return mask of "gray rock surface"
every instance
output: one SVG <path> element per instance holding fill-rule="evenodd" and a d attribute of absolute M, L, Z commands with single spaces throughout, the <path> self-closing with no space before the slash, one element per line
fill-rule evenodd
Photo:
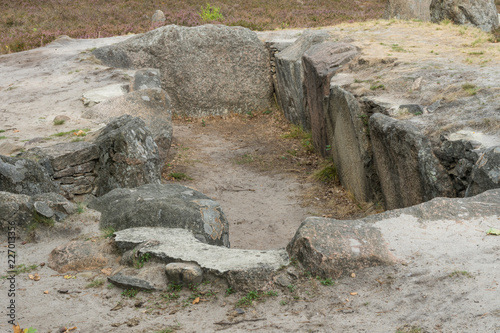
<path fill-rule="evenodd" d="M 53 182 L 46 168 L 42 166 L 35 160 L 20 158 L 13 158 L 0 155 L 0 191 L 4 191 L 13 193 L 31 195 L 47 192 L 57 192 L 58 190 L 57 186 Z"/>
<path fill-rule="evenodd" d="M 197 239 L 208 244 L 223 246 L 229 247 L 229 227 L 225 216 L 219 204 L 203 194 L 185 186 L 174 184 L 150 184 L 131 189 L 116 189 L 91 202 L 89 207 L 102 212 L 100 223 L 101 227 L 113 227 L 116 231 L 136 227 L 150 227 L 183 228 L 192 231 Z"/>
<path fill-rule="evenodd" d="M 500 186 L 500 147 L 497 146 L 486 149 L 481 155 L 474 166 L 472 167 L 471 182 L 467 190 L 467 196 L 473 196 L 490 189 L 499 188 Z"/>
<path fill-rule="evenodd" d="M 155 290 L 164 290 L 167 286 L 167 281 L 164 269 L 164 265 L 160 264 L 145 264 L 147 265 L 140 269 L 134 268 L 126 268 L 121 270 L 113 276 L 108 277 L 108 281 L 121 288 L 126 289 L 132 289 L 152 291 Z"/>
<path fill-rule="evenodd" d="M 328 98 L 330 91 L 330 81 L 340 67 L 354 58 L 358 53 L 358 49 L 352 45 L 344 43 L 338 43 L 326 42 L 321 44 L 317 44 L 311 47 L 304 53 L 303 60 L 307 106 L 309 112 L 313 142 L 315 147 L 321 155 L 326 156 L 330 155 L 330 151 L 326 149 L 330 140 L 326 125 L 326 115 L 328 107 Z"/>
<path fill-rule="evenodd" d="M 406 20 L 417 19 L 424 21 L 430 21 L 430 5 L 432 0 L 387 0 L 386 5 L 384 17 L 386 19 L 390 19 L 394 18 L 402 20 Z"/>
<path fill-rule="evenodd" d="M 156 10 L 152 16 L 151 21 L 152 25 L 165 22 L 166 20 L 165 14 L 160 10 Z"/>
<path fill-rule="evenodd" d="M 331 87 L 326 116 L 326 124 L 328 136 L 330 138 L 329 147 L 337 172 L 340 181 L 345 188 L 350 191 L 359 202 L 369 202 L 376 198 L 380 185 L 373 164 L 372 151 L 369 137 L 368 122 L 368 116 L 358 101 L 352 94 L 338 86 L 335 85 Z"/>
<path fill-rule="evenodd" d="M 268 52 L 255 33 L 245 28 L 219 25 L 206 25 L 194 27 L 185 27 L 170 25 L 131 38 L 121 43 L 96 49 L 93 54 L 105 64 L 112 67 L 133 68 L 156 68 L 160 70 L 163 88 L 171 98 L 172 111 L 181 115 L 200 116 L 211 114 L 224 114 L 231 112 L 263 111 L 271 106 L 272 87 Z"/>
<path fill-rule="evenodd" d="M 316 44 L 321 43 L 329 39 L 330 35 L 324 31 L 318 31 L 306 30 L 294 43 L 275 55 L 277 88 L 276 91 L 281 109 L 282 109 L 287 120 L 296 125 L 300 125 L 304 130 L 310 130 L 309 114 L 306 110 L 306 101 L 304 87 L 304 72 L 302 62 L 302 56 L 310 47 Z"/>
<path fill-rule="evenodd" d="M 190 231 L 183 229 L 151 228 L 133 228 L 115 232 L 115 242 L 119 249 L 126 250 L 148 241 L 153 245 L 141 248 L 139 254 L 148 252 L 156 259 L 164 263 L 181 262 L 195 263 L 200 266 L 205 275 L 225 278 L 234 290 L 259 290 L 270 280 L 273 274 L 283 266 L 288 265 L 288 256 L 285 250 L 271 250 L 265 251 L 255 250 L 230 249 L 223 247 L 210 245 L 203 243 L 196 239 Z"/>
<path fill-rule="evenodd" d="M 144 184 L 155 183 L 160 183 L 161 162 L 159 157 L 158 148 L 154 141 L 151 133 L 140 118 L 125 115 L 111 121 L 100 133 L 94 143 L 99 147 L 99 168 L 97 172 L 96 188 L 96 195 L 101 196 L 115 188 L 130 187 L 136 187 Z"/>
<path fill-rule="evenodd" d="M 99 119 L 102 122 L 107 122 L 109 119 L 127 114 L 132 116 L 141 118 L 149 129 L 159 150 L 160 160 L 165 161 L 167 155 L 171 145 L 173 133 L 172 122 L 172 114 L 170 108 L 170 101 L 168 96 L 162 89 L 144 88 L 134 91 L 125 95 L 99 104 L 89 110 L 84 117 L 90 117 Z M 141 81 L 137 83 L 140 87 L 150 85 Z"/>
<path fill-rule="evenodd" d="M 15 227 L 17 230 L 25 228 L 32 222 L 33 206 L 30 196 L 21 194 L 16 194 L 8 192 L 0 191 L 0 231 L 5 232 L 9 230 L 9 227 Z"/>
<path fill-rule="evenodd" d="M 199 265 L 191 263 L 176 262 L 165 265 L 165 272 L 170 283 L 173 283 L 178 285 L 193 286 L 197 285 L 201 283 L 203 279 L 203 271 Z"/>
<path fill-rule="evenodd" d="M 476 26 L 484 31 L 489 32 L 499 26 L 498 12 L 494 0 L 432 0 L 430 7 L 430 11 L 431 21 L 437 23 L 443 20 L 448 19 L 455 23 L 455 24 Z"/>
<path fill-rule="evenodd" d="M 411 206 L 439 196 L 453 196 L 452 184 L 446 172 L 433 153 L 430 140 L 422 134 L 416 127 L 403 121 L 399 121 L 378 113 L 371 116 L 369 121 L 370 135 L 376 171 L 380 179 L 381 188 L 387 210 Z"/>
<path fill-rule="evenodd" d="M 309 217 L 304 220 L 293 238 L 287 246 L 287 250 L 291 258 L 297 259 L 307 271 L 311 272 L 315 276 L 335 279 L 347 275 L 364 268 L 394 263 L 394 258 L 390 255 L 380 231 L 375 228 L 370 224 L 359 220 L 351 221 L 343 221 L 325 218 Z"/>
<path fill-rule="evenodd" d="M 89 241 L 75 240 L 60 246 L 51 251 L 48 262 L 48 266 L 59 273 L 64 273 L 70 271 L 75 271 L 79 272 L 101 268 L 107 265 L 108 259 L 103 254 L 105 251 L 105 245 L 97 246 L 93 242 Z"/>
<path fill-rule="evenodd" d="M 136 71 L 133 82 L 132 86 L 132 90 L 134 91 L 148 89 L 161 89 L 161 82 L 160 71 L 157 69 L 142 69 Z"/>
<path fill-rule="evenodd" d="M 67 168 L 83 164 L 90 161 L 98 159 L 99 155 L 99 148 L 94 144 L 89 142 L 81 141 L 79 142 L 74 142 L 62 143 L 42 148 L 40 150 L 44 155 L 48 157 L 54 171 L 57 172 Z M 57 176 L 64 176 L 60 172 Z"/>
<path fill-rule="evenodd" d="M 86 92 L 82 95 L 82 99 L 85 106 L 91 107 L 104 101 L 121 96 L 122 96 L 128 92 L 125 86 L 121 84 L 114 84 L 102 87 L 93 89 Z"/>
<path fill-rule="evenodd" d="M 64 220 L 66 216 L 76 213 L 76 205 L 65 198 L 61 195 L 56 193 L 44 193 L 31 196 L 0 191 L 0 231 L 6 231 L 10 225 L 15 227 L 19 237 L 27 231 L 30 224 L 35 221 L 35 216 L 48 218 L 59 222 Z"/>

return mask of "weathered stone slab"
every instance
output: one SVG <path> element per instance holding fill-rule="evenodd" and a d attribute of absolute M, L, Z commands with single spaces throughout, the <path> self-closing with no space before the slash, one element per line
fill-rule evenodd
<path fill-rule="evenodd" d="M 89 162 L 83 163 L 79 165 L 72 166 L 59 171 L 55 172 L 53 176 L 55 178 L 60 178 L 70 176 L 77 174 L 88 173 L 94 171 L 96 165 L 95 161 L 91 161 Z"/>
<path fill-rule="evenodd" d="M 167 281 L 164 270 L 164 265 L 156 264 L 151 265 L 147 264 L 147 266 L 139 269 L 135 268 L 128 268 L 120 270 L 118 273 L 112 276 L 108 277 L 108 281 L 121 288 L 126 289 L 133 289 L 150 291 L 157 290 L 164 290 L 167 286 Z"/>
<path fill-rule="evenodd" d="M 150 183 L 159 183 L 161 177 L 160 172 L 161 168 L 161 164 L 158 152 L 158 148 L 154 141 L 151 133 L 140 118 L 125 115 L 111 121 L 100 133 L 95 142 L 96 145 L 99 149 L 99 167 L 97 174 L 96 187 L 97 185 L 96 195 L 100 196 L 116 188 L 128 187 L 131 188 Z"/>
<path fill-rule="evenodd" d="M 0 230 L 3 232 L 9 230 L 9 227 L 14 227 L 18 230 L 27 227 L 31 223 L 32 219 L 33 204 L 30 197 L 26 195 L 0 191 Z"/>
<path fill-rule="evenodd" d="M 276 66 L 277 92 L 278 100 L 286 118 L 292 123 L 296 125 L 300 125 L 304 130 L 310 130 L 310 126 L 309 115 L 306 111 L 306 100 L 304 88 L 304 71 L 302 63 L 302 56 L 311 46 L 326 41 L 330 36 L 326 31 L 319 31 L 305 30 L 302 34 L 294 43 L 275 55 Z"/>
<path fill-rule="evenodd" d="M 498 12 L 494 0 L 433 0 L 430 4 L 430 14 L 432 22 L 438 23 L 446 19 L 450 20 L 456 24 L 475 26 L 487 32 L 491 31 L 499 26 Z"/>
<path fill-rule="evenodd" d="M 47 147 L 41 148 L 42 153 L 49 157 L 52 166 L 58 177 L 62 177 L 56 172 L 75 166 L 85 164 L 90 161 L 97 159 L 99 156 L 99 149 L 95 144 L 84 141 L 77 142 L 62 143 Z"/>
<path fill-rule="evenodd" d="M 218 115 L 234 112 L 263 111 L 271 106 L 272 87 L 268 52 L 255 33 L 245 28 L 210 24 L 196 27 L 185 27 L 173 25 L 165 26 L 131 38 L 121 43 L 96 49 L 93 54 L 105 64 L 109 66 L 127 68 L 156 68 L 160 70 L 163 89 L 167 92 L 171 99 L 173 112 L 182 115 L 195 116 Z"/>
<path fill-rule="evenodd" d="M 376 198 L 380 187 L 378 178 L 373 165 L 372 151 L 368 131 L 368 116 L 364 111 L 356 98 L 349 92 L 334 84 L 331 88 L 328 104 L 328 110 L 326 114 L 326 126 L 329 139 L 329 147 L 337 172 L 340 181 L 345 188 L 350 191 L 359 202 L 369 202 Z"/>
<path fill-rule="evenodd" d="M 151 246 L 142 246 L 138 253 L 149 253 L 155 258 L 165 263 L 178 262 L 189 262 L 198 264 L 205 274 L 218 276 L 226 279 L 231 287 L 237 290 L 261 289 L 264 285 L 279 268 L 288 264 L 288 256 L 285 250 L 271 250 L 265 251 L 255 250 L 230 249 L 223 247 L 210 245 L 203 243 L 196 239 L 190 231 L 182 229 L 152 228 L 132 228 L 116 232 L 115 237 L 116 245 L 123 251 L 133 248 L 140 244 L 150 241 Z"/>
<path fill-rule="evenodd" d="M 470 186 L 468 187 L 466 195 L 469 196 L 473 196 L 490 189 L 500 188 L 500 147 L 490 147 L 483 152 L 472 169 Z"/>
<path fill-rule="evenodd" d="M 92 106 L 107 100 L 121 96 L 122 96 L 128 92 L 126 90 L 122 84 L 115 84 L 107 86 L 98 88 L 90 90 L 84 93 L 82 97 L 84 105 L 88 106 Z"/>
<path fill-rule="evenodd" d="M 0 155 L 0 191 L 4 191 L 21 194 L 32 195 L 47 192 L 57 192 L 58 190 L 57 186 L 52 181 L 46 169 L 35 161 L 29 159 L 19 158 L 13 158 Z"/>
<path fill-rule="evenodd" d="M 375 228 L 370 224 L 358 220 L 350 221 L 343 221 L 325 218 L 309 217 L 304 220 L 287 247 L 290 257 L 296 258 L 303 266 L 315 276 L 320 276 L 324 278 L 337 278 L 347 275 L 364 268 L 381 265 L 387 265 L 394 262 L 394 258 L 390 255 L 380 231 Z"/>
<path fill-rule="evenodd" d="M 380 179 L 381 188 L 387 209 L 407 207 L 424 202 L 439 196 L 453 196 L 453 186 L 446 172 L 433 153 L 430 140 L 411 124 L 396 120 L 381 114 L 374 114 L 369 119 L 370 135 L 376 171 Z"/>
<path fill-rule="evenodd" d="M 174 184 L 149 184 L 132 189 L 116 189 L 90 203 L 90 207 L 102 213 L 100 223 L 101 227 L 113 227 L 116 231 L 134 227 L 151 227 L 184 228 L 192 231 L 198 240 L 210 244 L 229 247 L 229 224 L 219 204 L 203 194 L 185 186 Z"/>
<path fill-rule="evenodd" d="M 387 0 L 384 17 L 386 19 L 391 19 L 395 18 L 401 20 L 407 20 L 418 19 L 422 21 L 430 21 L 430 5 L 432 0 Z"/>
<path fill-rule="evenodd" d="M 88 241 L 72 241 L 54 249 L 49 256 L 48 266 L 60 273 L 64 273 L 70 271 L 78 271 L 78 272 L 95 269 L 103 267 L 108 264 L 108 260 L 102 253 L 102 249 L 95 245 L 95 243 Z"/>
<path fill-rule="evenodd" d="M 307 102 L 310 118 L 313 142 L 315 147 L 322 156 L 327 156 L 331 154 L 327 147 L 330 140 L 326 126 L 326 114 L 328 107 L 328 98 L 330 91 L 330 81 L 340 67 L 348 62 L 358 54 L 358 50 L 355 46 L 344 43 L 338 43 L 326 42 L 321 44 L 317 44 L 311 47 L 304 53 L 303 62 L 305 77 L 305 83 Z"/>

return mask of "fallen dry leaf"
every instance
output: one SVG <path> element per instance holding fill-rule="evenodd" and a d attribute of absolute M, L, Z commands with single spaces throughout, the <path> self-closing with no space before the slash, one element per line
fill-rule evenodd
<path fill-rule="evenodd" d="M 40 279 L 40 275 L 39 277 L 38 273 L 33 274 L 35 275 L 31 274 L 28 275 L 28 276 L 30 280 L 39 281 Z"/>
<path fill-rule="evenodd" d="M 50 291 L 46 290 L 42 293 L 47 294 L 49 294 L 49 292 Z"/>
<path fill-rule="evenodd" d="M 111 275 L 112 271 L 112 268 L 110 267 L 106 268 L 101 269 L 101 273 L 102 273 L 108 276 Z"/>
<path fill-rule="evenodd" d="M 198 297 L 194 299 L 192 303 L 192 304 L 196 304 L 200 302 L 200 297 Z"/>
<path fill-rule="evenodd" d="M 354 296 L 359 294 L 356 292 L 352 292 L 351 291 L 350 295 Z"/>
<path fill-rule="evenodd" d="M 355 278 L 356 276 L 355 272 L 354 274 L 353 272 L 351 275 L 352 278 Z"/>
<path fill-rule="evenodd" d="M 13 325 L 13 329 L 14 333 L 23 333 L 23 329 L 20 328 L 19 324 L 15 325 Z"/>
<path fill-rule="evenodd" d="M 12 131 L 14 132 L 12 133 L 17 133 L 21 131 L 17 129 L 16 129 Z"/>
<path fill-rule="evenodd" d="M 64 275 L 64 279 L 76 279 L 76 276 L 71 275 L 67 274 L 69 275 Z"/>

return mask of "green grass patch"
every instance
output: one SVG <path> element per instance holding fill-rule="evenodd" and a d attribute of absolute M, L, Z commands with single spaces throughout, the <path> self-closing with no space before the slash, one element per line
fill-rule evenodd
<path fill-rule="evenodd" d="M 460 271 L 456 270 L 458 271 L 454 271 L 447 276 L 451 278 L 458 277 L 464 277 L 471 278 L 473 277 L 472 274 L 466 271 Z"/>
<path fill-rule="evenodd" d="M 57 126 L 62 125 L 65 123 L 65 120 L 61 119 L 55 120 L 57 119 L 54 119 L 53 124 Z"/>
<path fill-rule="evenodd" d="M 0 136 L 0 140 L 8 138 L 5 136 Z"/>
<path fill-rule="evenodd" d="M 172 172 L 168 175 L 171 179 L 178 180 L 191 180 L 193 179 L 186 174 L 182 172 Z"/>
<path fill-rule="evenodd" d="M 257 300 L 261 297 L 259 293 L 256 291 L 249 291 L 247 295 L 238 300 L 236 304 L 237 306 L 242 307 L 251 306 L 253 303 L 253 301 Z"/>
<path fill-rule="evenodd" d="M 462 85 L 462 89 L 467 92 L 470 96 L 476 95 L 476 94 L 478 91 L 478 87 L 472 84 L 467 83 Z"/>
<path fill-rule="evenodd" d="M 314 148 L 312 140 L 312 133 L 307 131 L 304 131 L 301 126 L 296 125 L 292 125 L 289 132 L 283 135 L 282 134 L 282 138 L 289 139 L 293 139 L 300 140 L 300 142 L 303 148 L 308 152 L 313 152 Z"/>
<path fill-rule="evenodd" d="M 332 160 L 326 160 L 319 169 L 312 174 L 312 178 L 323 183 L 330 183 L 338 180 L 337 170 Z"/>
<path fill-rule="evenodd" d="M 16 265 L 14 269 L 8 271 L 9 274 L 0 277 L 1 279 L 5 279 L 8 278 L 9 275 L 16 275 L 30 272 L 37 269 L 39 265 L 38 264 L 34 264 L 27 266 L 24 264 L 18 264 L 20 265 Z"/>
<path fill-rule="evenodd" d="M 111 238 L 116 231 L 113 227 L 106 227 L 101 229 L 102 236 L 105 238 Z"/>
<path fill-rule="evenodd" d="M 61 137 L 69 135 L 82 136 L 86 136 L 86 135 L 90 130 L 89 128 L 85 128 L 83 129 L 76 129 L 64 132 L 60 132 L 50 135 L 53 137 Z"/>
<path fill-rule="evenodd" d="M 132 288 L 124 290 L 121 294 L 122 296 L 128 298 L 135 298 L 137 295 L 139 291 L 136 289 Z"/>
<path fill-rule="evenodd" d="M 104 285 L 105 281 L 104 279 L 95 279 L 95 280 L 86 285 L 85 288 L 89 289 L 90 288 L 95 288 L 100 287 Z"/>

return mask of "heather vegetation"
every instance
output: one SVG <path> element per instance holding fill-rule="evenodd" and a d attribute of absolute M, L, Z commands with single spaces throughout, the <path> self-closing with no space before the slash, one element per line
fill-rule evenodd
<path fill-rule="evenodd" d="M 276 0 L 272 1 L 250 0 L 220 0 L 208 3 L 204 0 L 71 0 L 45 0 L 41 1 L 25 0 L 0 0 L 0 54 L 26 50 L 42 46 L 52 41 L 59 35 L 67 35 L 73 38 L 94 38 L 145 32 L 160 26 L 151 24 L 151 16 L 157 8 L 165 12 L 166 20 L 165 25 L 172 24 L 187 26 L 193 26 L 209 23 L 220 23 L 232 26 L 241 26 L 259 31 L 300 27 L 307 28 L 332 25 L 342 22 L 367 20 L 381 18 L 383 14 L 385 0 L 359 0 L 355 1 L 337 0 Z M 219 15 L 214 15 L 215 21 L 206 21 L 211 15 L 203 15 L 207 7 L 218 10 Z"/>

